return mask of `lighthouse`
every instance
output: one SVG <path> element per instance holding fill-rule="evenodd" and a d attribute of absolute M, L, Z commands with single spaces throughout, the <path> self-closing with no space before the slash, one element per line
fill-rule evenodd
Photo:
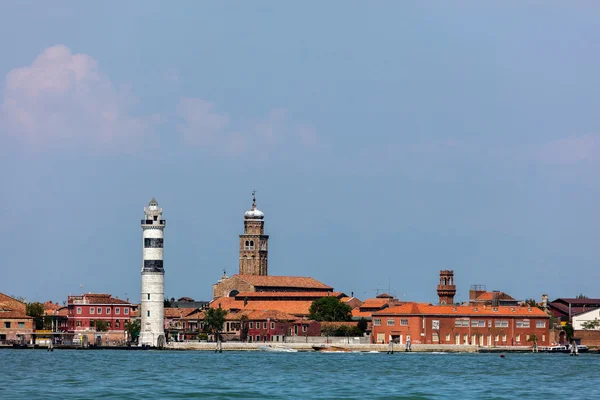
<path fill-rule="evenodd" d="M 164 229 L 166 225 L 166 220 L 162 219 L 162 209 L 153 197 L 146 208 L 144 206 L 144 219 L 140 220 L 143 233 L 143 260 L 141 274 L 142 278 L 141 287 L 141 320 L 139 344 L 144 345 L 161 347 L 165 344 L 164 323 L 164 283 L 163 250 Z"/>

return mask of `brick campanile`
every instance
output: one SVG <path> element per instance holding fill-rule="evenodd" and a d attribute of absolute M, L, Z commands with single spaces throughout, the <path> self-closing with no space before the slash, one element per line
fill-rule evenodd
<path fill-rule="evenodd" d="M 264 213 L 257 209 L 256 202 L 255 191 L 253 191 L 253 201 L 251 210 L 245 212 L 244 217 L 244 233 L 239 236 L 239 273 L 250 275 L 268 275 L 268 242 L 269 236 L 264 234 Z"/>
<path fill-rule="evenodd" d="M 440 270 L 440 282 L 437 287 L 437 291 L 439 298 L 439 305 L 450 305 L 454 304 L 454 297 L 456 293 L 456 287 L 454 284 L 454 275 L 453 270 Z"/>

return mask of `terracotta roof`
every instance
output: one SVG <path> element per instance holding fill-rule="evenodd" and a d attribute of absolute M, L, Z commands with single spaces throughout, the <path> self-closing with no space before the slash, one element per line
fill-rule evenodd
<path fill-rule="evenodd" d="M 117 298 L 113 298 L 110 294 L 97 294 L 90 293 L 79 296 L 69 296 L 68 300 L 69 304 L 75 304 L 72 302 L 78 300 L 83 301 L 83 300 L 87 301 L 87 304 L 132 304 L 128 301 L 125 301 Z"/>
<path fill-rule="evenodd" d="M 340 298 L 345 294 L 341 292 L 327 292 L 323 291 L 307 292 L 272 292 L 240 292 L 234 297 L 239 300 L 244 300 L 244 298 L 252 299 L 253 298 L 278 297 L 294 297 L 311 298 L 318 299 L 322 297 L 327 297 L 331 296 Z"/>
<path fill-rule="evenodd" d="M 22 312 L 10 310 L 9 310 L 4 309 L 0 310 L 0 319 L 32 319 L 32 317 L 28 316 Z"/>
<path fill-rule="evenodd" d="M 296 317 L 281 311 L 277 310 L 256 310 L 258 311 L 253 311 L 247 315 L 249 320 L 265 320 L 269 319 L 274 320 L 283 320 L 288 321 L 295 320 Z"/>
<path fill-rule="evenodd" d="M 396 314 L 429 315 L 445 315 L 468 316 L 519 316 L 542 317 L 549 317 L 546 313 L 535 307 L 530 308 L 526 307 L 521 307 L 501 306 L 497 307 L 485 306 L 441 306 L 419 303 L 408 303 L 400 306 L 391 307 L 381 311 L 373 313 L 373 315 L 392 315 Z"/>
<path fill-rule="evenodd" d="M 387 305 L 393 304 L 394 302 L 392 299 L 388 298 L 369 298 L 364 301 L 360 307 L 361 309 L 362 310 L 370 308 L 375 308 L 379 309 Z"/>
<path fill-rule="evenodd" d="M 391 295 L 386 293 L 381 293 L 383 294 L 376 295 L 376 298 L 389 298 L 391 299 L 395 297 Z"/>
<path fill-rule="evenodd" d="M 361 312 L 360 307 L 357 307 L 352 310 L 352 316 L 355 317 L 361 317 L 370 318 L 373 313 L 373 311 L 362 311 Z"/>
<path fill-rule="evenodd" d="M 182 318 L 193 313 L 196 309 L 186 308 L 176 308 L 166 307 L 168 308 L 164 308 L 164 317 L 167 318 Z"/>
<path fill-rule="evenodd" d="M 218 308 L 220 303 L 223 309 L 228 310 L 275 310 L 294 315 L 308 315 L 312 300 L 260 300 L 248 301 L 246 305 L 243 304 L 246 302 L 229 297 L 222 297 L 212 301 L 209 306 L 212 308 Z"/>
<path fill-rule="evenodd" d="M 231 277 L 237 277 L 251 284 L 256 287 L 278 287 L 301 288 L 319 289 L 332 290 L 333 288 L 318 281 L 311 277 L 278 276 L 245 275 L 239 274 Z"/>
<path fill-rule="evenodd" d="M 515 300 L 514 298 L 507 294 L 503 292 L 485 292 L 479 296 L 474 300 L 479 301 L 490 301 L 494 299 L 495 295 L 497 299 L 502 300 Z"/>

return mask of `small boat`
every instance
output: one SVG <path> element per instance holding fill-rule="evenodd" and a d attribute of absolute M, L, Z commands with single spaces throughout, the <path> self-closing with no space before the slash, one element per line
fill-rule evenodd
<path fill-rule="evenodd" d="M 324 353 L 348 353 L 353 351 L 344 347 L 322 344 L 324 345 L 320 345 L 312 346 L 313 350 Z"/>
<path fill-rule="evenodd" d="M 262 351 L 273 352 L 298 352 L 298 350 L 285 346 L 264 345 L 260 345 L 262 346 L 258 346 L 258 350 Z"/>
<path fill-rule="evenodd" d="M 553 345 L 549 346 L 541 346 L 538 348 L 538 352 L 549 353 L 571 353 L 571 346 L 559 345 Z M 589 348 L 587 346 L 583 345 L 577 345 L 577 353 L 585 353 L 589 352 Z"/>

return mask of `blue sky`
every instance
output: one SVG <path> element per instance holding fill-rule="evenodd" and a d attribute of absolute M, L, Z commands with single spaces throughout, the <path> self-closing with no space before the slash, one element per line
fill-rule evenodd
<path fill-rule="evenodd" d="M 597 297 L 600 253 L 598 242 L 600 183 L 600 41 L 599 8 L 595 2 L 397 2 L 182 2 L 39 2 L 0 3 L 0 171 L 0 238 L 3 257 L 0 291 L 34 300 L 64 301 L 70 293 L 105 292 L 139 301 L 143 207 L 155 195 L 168 222 L 165 237 L 166 296 L 210 299 L 211 287 L 225 270 L 236 273 L 238 237 L 255 188 L 259 207 L 266 215 L 266 231 L 271 235 L 269 274 L 310 276 L 361 299 L 388 290 L 402 299 L 435 302 L 439 269 L 454 269 L 459 300 L 467 300 L 470 284 L 483 284 L 519 298 L 570 297 L 580 293 Z"/>

